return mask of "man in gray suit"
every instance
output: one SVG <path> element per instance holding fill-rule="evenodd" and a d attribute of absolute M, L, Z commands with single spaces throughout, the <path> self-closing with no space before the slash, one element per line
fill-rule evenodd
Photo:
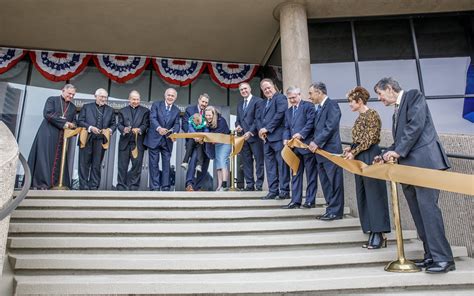
<path fill-rule="evenodd" d="M 383 78 L 373 87 L 380 101 L 386 106 L 395 106 L 392 131 L 394 142 L 383 155 L 383 159 L 387 161 L 392 158 L 396 159 L 400 164 L 439 170 L 445 170 L 449 168 L 450 164 L 436 132 L 427 103 L 423 94 L 417 90 L 403 91 L 398 82 L 391 78 Z M 455 265 L 451 248 L 446 238 L 442 214 L 438 206 L 439 190 L 410 185 L 402 184 L 403 191 L 406 198 L 420 238 L 423 242 L 425 254 L 424 259 L 414 261 L 420 267 L 425 267 L 427 273 L 443 273 L 455 270 Z"/>

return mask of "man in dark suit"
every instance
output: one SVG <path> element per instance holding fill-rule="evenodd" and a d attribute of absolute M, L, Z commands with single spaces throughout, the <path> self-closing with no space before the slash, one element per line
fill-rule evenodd
<path fill-rule="evenodd" d="M 286 145 L 289 140 L 295 138 L 300 140 L 308 145 L 313 139 L 315 112 L 314 105 L 301 99 L 301 92 L 299 88 L 293 87 L 289 87 L 286 93 L 290 106 L 285 115 L 285 130 L 283 134 L 283 144 Z M 298 208 L 302 205 L 303 183 L 303 172 L 306 171 L 307 185 L 306 198 L 303 208 L 311 208 L 315 206 L 315 199 L 317 187 L 317 180 L 316 157 L 313 153 L 305 149 L 295 148 L 294 151 L 300 161 L 299 167 L 296 175 L 292 175 L 292 198 L 290 203 L 282 208 L 291 209 Z"/>
<path fill-rule="evenodd" d="M 321 82 L 316 82 L 311 85 L 309 89 L 309 95 L 314 104 L 317 104 L 314 128 L 314 139 L 310 143 L 309 148 L 313 153 L 317 149 L 322 149 L 328 152 L 338 154 L 342 153 L 342 146 L 340 137 L 339 126 L 341 116 L 341 112 L 338 104 L 327 96 L 327 90 L 325 84 Z M 318 171 L 324 196 L 328 205 L 325 214 L 317 218 L 326 221 L 330 221 L 343 218 L 344 203 L 343 172 L 341 168 L 320 155 L 316 155 Z"/>
<path fill-rule="evenodd" d="M 186 191 L 190 191 L 199 190 L 203 187 L 209 164 L 210 158 L 209 160 L 207 145 L 204 145 L 204 159 L 202 167 L 200 173 L 199 171 L 195 174 L 197 162 L 197 150 L 193 151 L 191 158 L 188 164 L 188 168 L 186 174 Z M 189 126 L 189 118 L 197 113 L 203 115 L 205 114 L 205 110 L 209 103 L 210 98 L 208 94 L 204 93 L 199 96 L 198 105 L 192 105 L 187 107 L 184 115 L 182 119 L 182 130 L 187 133 Z M 196 141 L 199 139 L 186 139 L 186 141 Z"/>
<path fill-rule="evenodd" d="M 33 189 L 45 190 L 58 185 L 61 163 L 64 129 L 73 128 L 76 126 L 76 107 L 72 102 L 77 89 L 71 84 L 66 84 L 63 88 L 60 96 L 53 96 L 48 98 L 45 103 L 43 111 L 43 119 L 38 130 L 31 148 L 28 160 L 28 164 L 30 168 L 32 180 L 31 185 Z M 65 168 L 63 179 L 63 185 L 69 187 L 70 182 L 69 171 Z"/>
<path fill-rule="evenodd" d="M 145 137 L 144 145 L 149 148 L 150 188 L 151 192 L 160 190 L 165 191 L 170 191 L 170 162 L 173 146 L 173 141 L 168 137 L 170 134 L 179 132 L 179 120 L 180 112 L 179 108 L 173 105 L 177 97 L 177 91 L 173 88 L 168 88 L 165 92 L 163 101 L 155 101 L 152 105 L 150 113 L 150 127 Z M 159 168 L 160 153 L 162 159 L 161 172 Z"/>
<path fill-rule="evenodd" d="M 80 190 L 96 190 L 99 188 L 101 177 L 100 167 L 104 156 L 105 150 L 102 146 L 107 140 L 104 134 L 106 129 L 110 129 L 110 137 L 115 130 L 116 126 L 115 114 L 112 107 L 106 105 L 108 94 L 105 89 L 100 88 L 95 91 L 96 102 L 85 104 L 82 108 L 78 117 L 78 126 L 86 128 L 88 133 L 87 142 L 85 147 L 79 149 L 79 186 Z"/>
<path fill-rule="evenodd" d="M 244 189 L 246 191 L 253 191 L 256 189 L 261 192 L 264 179 L 264 169 L 263 142 L 258 137 L 257 121 L 256 119 L 261 110 L 260 110 L 262 99 L 252 95 L 250 85 L 245 82 L 239 85 L 239 91 L 243 98 L 243 100 L 237 105 L 236 131 L 244 136 L 245 142 L 242 148 L 241 154 L 243 165 L 244 176 L 246 185 Z M 256 182 L 254 176 L 254 164 L 255 162 Z"/>
<path fill-rule="evenodd" d="M 417 90 L 403 91 L 398 82 L 391 78 L 383 78 L 373 87 L 380 101 L 386 106 L 395 106 L 392 131 L 394 142 L 383 155 L 384 160 L 396 159 L 400 164 L 439 170 L 446 170 L 451 166 L 440 142 L 427 104 L 424 95 Z M 417 260 L 416 264 L 421 267 L 426 267 L 426 273 L 442 273 L 455 270 L 455 265 L 451 248 L 446 238 L 441 210 L 438 206 L 439 190 L 410 185 L 402 184 L 402 188 L 417 229 L 418 235 L 423 242 L 425 254 L 423 260 Z"/>
<path fill-rule="evenodd" d="M 134 90 L 129 93 L 129 105 L 119 110 L 117 127 L 121 134 L 119 141 L 118 164 L 117 190 L 138 190 L 140 182 L 142 165 L 144 153 L 144 149 L 143 140 L 146 132 L 149 126 L 149 115 L 150 111 L 146 107 L 140 106 L 140 95 L 138 91 Z M 132 165 L 130 170 L 128 170 L 130 160 Z M 138 155 L 133 155 L 134 149 Z"/>
<path fill-rule="evenodd" d="M 266 78 L 261 81 L 260 86 L 266 98 L 261 104 L 261 112 L 258 118 L 259 136 L 264 142 L 264 158 L 267 175 L 267 179 L 269 192 L 263 199 L 285 199 L 289 198 L 289 178 L 290 180 L 289 168 L 283 160 L 281 154 L 283 147 L 283 141 L 284 121 L 285 113 L 288 108 L 287 98 L 282 94 L 278 92 L 272 80 Z"/>

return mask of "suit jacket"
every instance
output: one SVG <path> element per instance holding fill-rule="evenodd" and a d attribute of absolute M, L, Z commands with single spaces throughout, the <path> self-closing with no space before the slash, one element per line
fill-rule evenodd
<path fill-rule="evenodd" d="M 132 106 L 127 106 L 119 110 L 118 117 L 118 123 L 117 127 L 121 134 L 119 141 L 119 146 L 120 150 L 125 150 L 129 143 L 134 143 L 135 139 L 135 135 L 131 132 L 124 134 L 124 128 L 126 127 L 139 128 L 141 132 L 137 138 L 137 146 L 139 150 L 143 151 L 144 149 L 143 140 L 145 136 L 147 130 L 149 126 L 149 115 L 150 111 L 146 107 L 138 106 L 134 118 L 132 115 Z"/>
<path fill-rule="evenodd" d="M 434 169 L 446 169 L 450 167 L 450 164 L 446 154 L 440 142 L 427 104 L 424 95 L 417 90 L 409 90 L 403 94 L 398 111 L 397 125 L 392 128 L 394 143 L 389 149 L 395 151 L 400 155 L 399 162 L 401 164 Z"/>
<path fill-rule="evenodd" d="M 288 108 L 285 114 L 285 129 L 283 135 L 283 139 L 290 140 L 294 134 L 299 133 L 303 136 L 302 140 L 305 144 L 309 144 L 313 140 L 314 134 L 314 129 L 315 111 L 314 104 L 303 100 L 301 100 L 293 118 L 293 107 Z M 312 153 L 305 149 L 295 148 L 302 154 Z"/>
<path fill-rule="evenodd" d="M 162 101 L 155 101 L 152 105 L 150 113 L 150 127 L 145 137 L 144 145 L 152 149 L 157 148 L 160 144 L 161 141 L 166 141 L 165 142 L 168 147 L 169 151 L 172 151 L 173 141 L 167 137 L 170 134 L 179 132 L 180 127 L 179 122 L 180 112 L 179 108 L 174 105 L 172 105 L 169 115 L 168 120 L 166 120 L 166 104 L 164 100 Z M 164 136 L 160 135 L 157 130 L 158 127 L 165 128 L 173 131 L 168 134 Z"/>
<path fill-rule="evenodd" d="M 77 124 L 79 127 L 83 127 L 87 129 L 92 126 L 99 128 L 106 129 L 104 128 L 109 128 L 114 132 L 116 128 L 116 121 L 114 112 L 113 108 L 107 105 L 104 105 L 103 113 L 102 118 L 102 127 L 100 127 L 100 123 L 97 122 L 97 118 L 99 111 L 95 102 L 91 102 L 93 103 L 88 103 L 83 106 L 80 112 L 78 117 Z M 90 132 L 89 134 L 88 141 L 90 141 L 92 137 Z"/>
<path fill-rule="evenodd" d="M 270 102 L 268 108 L 266 106 L 268 100 L 263 100 L 260 104 L 261 111 L 257 121 L 258 129 L 265 128 L 268 130 L 267 136 L 267 140 L 271 142 L 282 141 L 284 128 L 285 123 L 284 122 L 285 113 L 288 108 L 288 104 L 286 96 L 280 93 L 275 93 Z"/>
<path fill-rule="evenodd" d="M 322 149 L 328 152 L 333 153 L 342 153 L 342 147 L 339 128 L 341 113 L 340 109 L 337 103 L 329 98 L 327 98 L 322 107 L 320 111 L 316 113 L 314 127 L 314 137 L 313 141 Z M 317 155 L 317 161 L 327 161 L 323 156 Z"/>
<path fill-rule="evenodd" d="M 252 97 L 245 110 L 243 110 L 244 100 L 240 101 L 237 107 L 237 116 L 235 124 L 236 127 L 240 125 L 243 129 L 243 133 L 250 132 L 255 136 L 249 138 L 246 142 L 252 143 L 259 140 L 258 135 L 257 117 L 258 117 L 261 111 L 262 103 L 263 99 L 252 95 Z"/>

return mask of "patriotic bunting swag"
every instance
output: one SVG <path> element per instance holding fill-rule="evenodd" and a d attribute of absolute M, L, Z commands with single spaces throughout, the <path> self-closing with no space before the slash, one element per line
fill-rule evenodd
<path fill-rule="evenodd" d="M 23 57 L 26 53 L 26 50 L 19 49 L 3 48 L 0 47 L 0 74 L 4 73 L 16 65 Z"/>
<path fill-rule="evenodd" d="M 139 76 L 146 68 L 150 60 L 149 58 L 143 57 L 128 56 L 108 55 L 98 55 L 93 57 L 94 61 L 100 72 L 101 72 L 109 78 L 114 81 L 120 83 L 124 83 L 134 78 Z"/>
<path fill-rule="evenodd" d="M 169 83 L 181 86 L 185 86 L 191 83 L 201 74 L 205 67 L 205 63 L 200 61 L 181 60 L 161 58 L 154 58 L 152 61 L 154 67 L 158 75 L 164 80 Z"/>
<path fill-rule="evenodd" d="M 90 58 L 91 55 L 75 53 L 63 53 L 43 51 L 31 51 L 30 56 L 36 69 L 46 78 L 52 81 L 66 81 L 80 73 L 86 66 Z"/>
<path fill-rule="evenodd" d="M 230 88 L 237 88 L 240 83 L 249 81 L 254 77 L 258 69 L 258 65 L 246 64 L 235 64 L 213 63 L 209 63 L 208 68 L 212 79 L 217 83 L 223 87 Z"/>

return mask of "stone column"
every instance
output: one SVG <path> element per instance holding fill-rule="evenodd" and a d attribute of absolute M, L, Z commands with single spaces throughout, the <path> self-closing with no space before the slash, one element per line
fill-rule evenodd
<path fill-rule="evenodd" d="M 281 47 L 282 61 L 283 85 L 285 91 L 290 86 L 296 86 L 302 89 L 302 98 L 308 98 L 307 94 L 308 88 L 311 83 L 311 75 L 310 56 L 307 17 L 305 5 L 299 2 L 289 1 L 277 6 L 275 13 L 277 17 L 279 14 L 280 24 Z"/>
<path fill-rule="evenodd" d="M 18 160 L 19 149 L 15 139 L 6 125 L 0 121 L 0 143 L 2 143 L 0 146 L 0 208 L 11 199 L 13 192 Z M 7 217 L 0 222 L 0 278 L 2 275 L 3 264 L 5 259 L 6 246 L 9 224 L 10 217 Z"/>

